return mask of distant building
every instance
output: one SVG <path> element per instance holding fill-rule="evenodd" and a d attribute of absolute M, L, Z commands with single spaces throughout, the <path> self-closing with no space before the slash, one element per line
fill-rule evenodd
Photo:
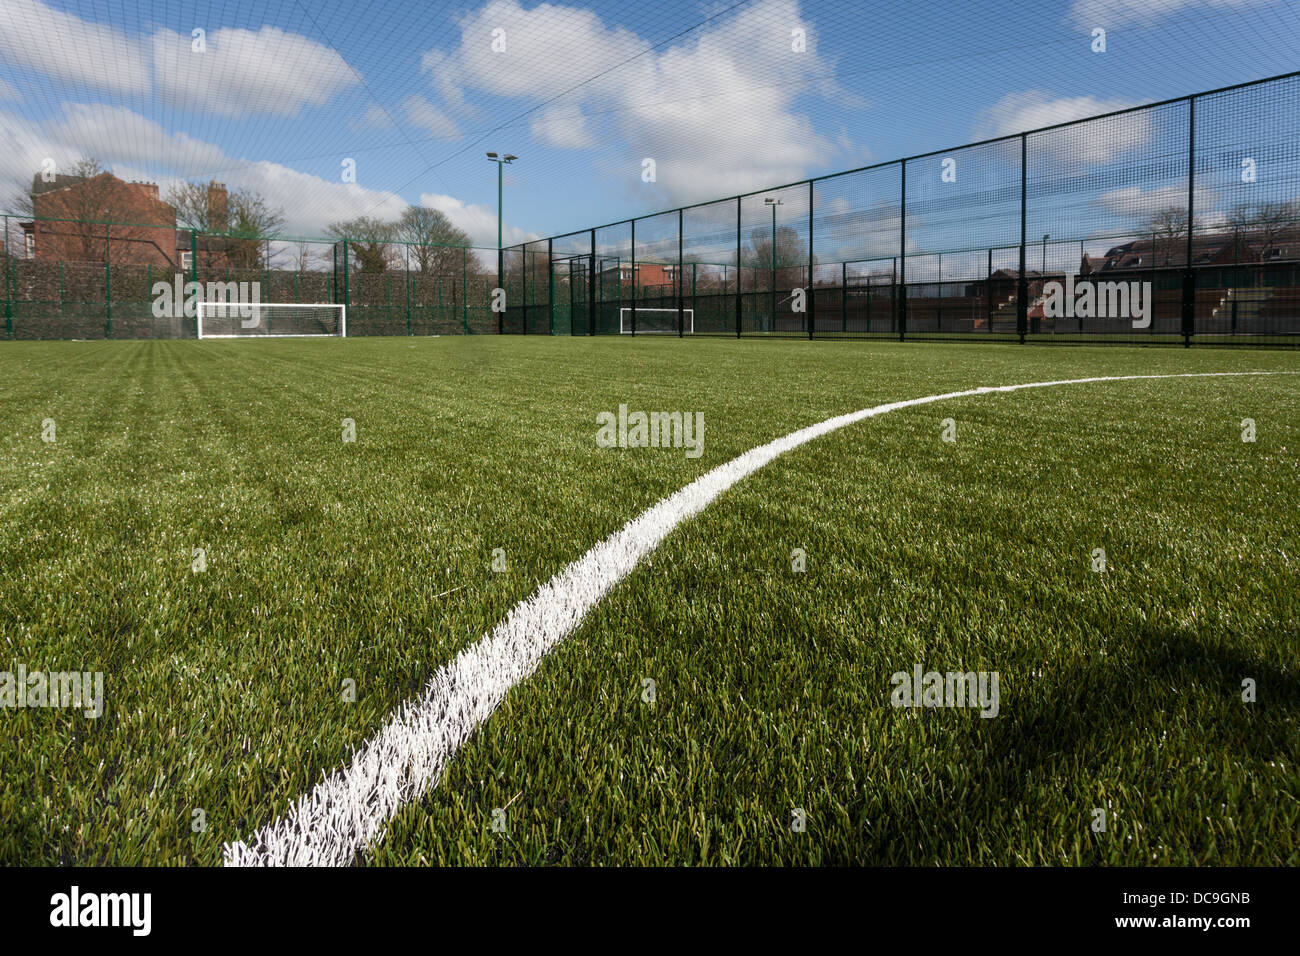
<path fill-rule="evenodd" d="M 160 199 L 158 184 L 124 181 L 107 172 L 91 177 L 58 174 L 50 183 L 34 176 L 31 192 L 34 220 L 20 223 L 24 236 L 24 256 L 29 260 L 108 263 L 115 265 L 142 265 L 191 271 L 191 254 L 196 244 L 204 270 L 229 266 L 228 246 L 237 240 L 201 235 L 195 243 L 189 230 L 177 228 L 176 208 Z M 229 228 L 228 193 L 224 184 L 212 183 L 208 186 L 209 222 L 216 231 Z M 84 219 L 97 220 L 112 219 L 113 227 Z"/>
<path fill-rule="evenodd" d="M 635 263 L 636 288 L 649 288 L 674 285 L 677 268 L 676 263 L 642 262 Z M 613 283 L 622 283 L 630 287 L 633 283 L 633 266 L 630 260 L 602 269 L 601 278 L 607 287 Z"/>

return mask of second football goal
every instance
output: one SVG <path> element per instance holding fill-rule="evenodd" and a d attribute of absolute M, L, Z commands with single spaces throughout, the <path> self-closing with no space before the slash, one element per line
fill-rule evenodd
<path fill-rule="evenodd" d="M 248 304 L 220 301 L 205 302 L 197 304 L 197 335 L 199 339 L 212 338 L 319 337 L 328 336 L 347 337 L 346 306 L 341 304 L 258 303 Z"/>
<path fill-rule="evenodd" d="M 624 334 L 677 334 L 679 310 L 674 308 L 649 308 L 637 307 L 634 330 L 632 311 L 630 307 L 620 308 L 620 332 Z M 693 334 L 693 308 L 682 309 L 682 320 L 681 331 L 685 334 Z"/>

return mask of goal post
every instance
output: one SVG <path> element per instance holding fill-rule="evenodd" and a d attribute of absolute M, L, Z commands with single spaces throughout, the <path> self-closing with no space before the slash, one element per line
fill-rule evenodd
<path fill-rule="evenodd" d="M 636 307 L 636 334 L 677 334 L 679 309 L 673 308 L 654 308 Z M 620 332 L 624 334 L 632 334 L 632 308 L 623 306 L 620 310 Z M 693 308 L 681 309 L 682 317 L 682 333 L 693 334 Z"/>
<path fill-rule="evenodd" d="M 197 335 L 198 339 L 219 338 L 323 337 L 347 337 L 346 305 L 327 303 L 262 303 L 246 304 L 222 301 L 199 301 L 197 305 Z"/>

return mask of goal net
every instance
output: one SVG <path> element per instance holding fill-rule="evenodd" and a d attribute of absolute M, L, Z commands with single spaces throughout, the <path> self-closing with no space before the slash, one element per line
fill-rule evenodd
<path fill-rule="evenodd" d="M 672 308 L 648 308 L 638 307 L 636 311 L 635 334 L 677 334 L 679 310 Z M 624 334 L 633 334 L 632 308 L 620 308 L 620 331 Z M 693 334 L 693 308 L 682 309 L 682 331 L 686 334 Z"/>
<path fill-rule="evenodd" d="M 346 336 L 346 306 L 339 304 L 304 304 L 270 303 L 244 304 L 216 301 L 197 303 L 197 338 L 241 338 Z"/>

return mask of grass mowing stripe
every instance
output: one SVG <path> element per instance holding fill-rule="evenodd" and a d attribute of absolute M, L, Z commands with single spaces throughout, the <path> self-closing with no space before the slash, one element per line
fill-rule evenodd
<path fill-rule="evenodd" d="M 748 451 L 710 471 L 649 509 L 579 558 L 510 611 L 505 620 L 432 677 L 420 699 L 402 705 L 395 717 L 357 751 L 348 767 L 328 776 L 281 818 L 246 840 L 225 846 L 226 865 L 344 865 L 381 838 L 387 822 L 406 803 L 420 798 L 437 779 L 454 753 L 493 712 L 511 688 L 531 675 L 547 652 L 576 628 L 588 612 L 679 524 L 702 511 L 723 492 L 784 453 L 838 429 L 889 412 L 952 399 L 1057 386 L 1154 379 L 1231 377 L 1299 373 L 1251 371 L 1105 376 L 983 387 L 900 400 L 829 418 Z"/>

